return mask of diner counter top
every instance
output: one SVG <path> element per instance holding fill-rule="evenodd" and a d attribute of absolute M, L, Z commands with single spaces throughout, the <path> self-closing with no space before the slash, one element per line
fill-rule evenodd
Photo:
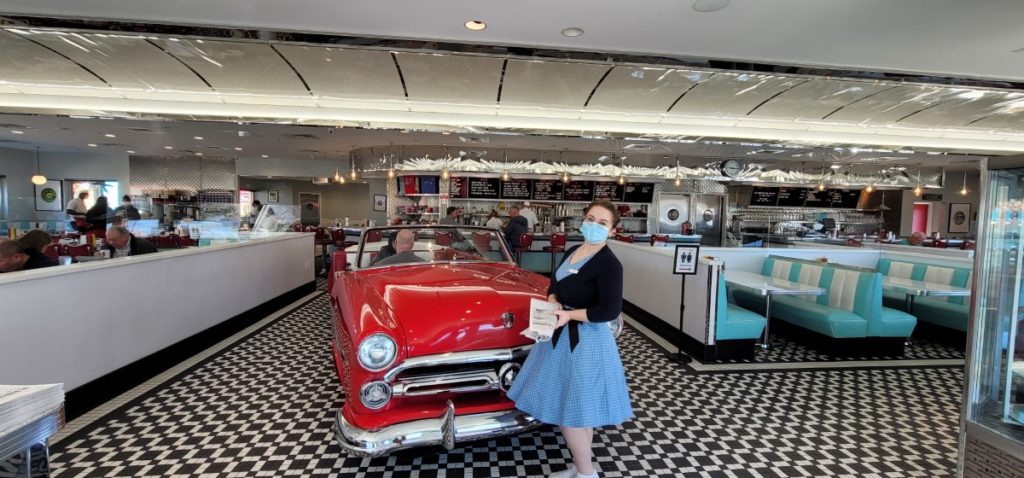
<path fill-rule="evenodd" d="M 312 233 L 265 233 L 267 237 L 252 238 L 231 242 L 199 247 L 188 247 L 177 249 L 160 249 L 158 253 L 144 255 L 91 261 L 32 270 L 4 273 L 0 273 L 0 285 L 31 280 L 36 280 L 94 270 L 122 267 L 153 261 L 160 261 L 199 254 L 205 254 L 257 244 L 290 240 L 300 235 L 312 236 Z"/>

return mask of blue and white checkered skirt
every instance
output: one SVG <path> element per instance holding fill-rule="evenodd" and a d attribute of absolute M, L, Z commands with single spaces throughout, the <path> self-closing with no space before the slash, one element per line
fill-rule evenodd
<path fill-rule="evenodd" d="M 579 323 L 579 341 L 574 350 L 570 352 L 569 330 L 562 330 L 556 347 L 550 342 L 540 342 L 534 346 L 508 393 L 519 409 L 544 423 L 569 427 L 597 427 L 618 425 L 632 418 L 633 414 L 620 355 L 610 328 L 607 323 Z"/>

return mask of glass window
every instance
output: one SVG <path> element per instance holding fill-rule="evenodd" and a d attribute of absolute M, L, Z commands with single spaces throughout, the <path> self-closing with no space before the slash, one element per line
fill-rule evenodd
<path fill-rule="evenodd" d="M 1024 230 L 1024 169 L 989 171 L 987 203 L 984 211 L 989 211 L 984 239 L 979 252 L 978 283 L 974 290 L 982 292 L 975 298 L 974 311 L 975 320 L 969 381 L 968 419 L 998 433 L 1024 443 L 1024 298 L 1022 294 L 1022 270 L 1024 245 L 1020 239 Z"/>
<path fill-rule="evenodd" d="M 354 246 L 348 251 L 355 252 L 357 248 L 361 254 L 357 261 L 353 261 L 357 268 L 362 268 L 410 263 L 429 263 L 474 262 L 493 261 L 506 262 L 511 260 L 504 246 L 503 238 L 496 230 L 479 227 L 424 226 L 409 228 L 375 228 L 367 229 L 363 236 L 363 244 Z M 400 233 L 406 237 L 401 241 Z"/>

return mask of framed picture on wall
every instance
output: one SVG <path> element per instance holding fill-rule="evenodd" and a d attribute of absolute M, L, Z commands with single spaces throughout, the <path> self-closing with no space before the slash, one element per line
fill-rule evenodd
<path fill-rule="evenodd" d="M 279 201 L 279 191 L 277 190 L 268 190 L 268 203 L 278 203 Z"/>
<path fill-rule="evenodd" d="M 373 211 L 378 211 L 382 212 L 386 211 L 386 201 L 387 203 L 386 195 L 374 195 Z"/>
<path fill-rule="evenodd" d="M 47 180 L 43 185 L 35 185 L 35 210 L 40 211 L 63 211 L 64 205 L 62 199 L 62 180 Z"/>
<path fill-rule="evenodd" d="M 952 203 L 949 210 L 948 231 L 950 233 L 968 233 L 970 229 L 971 207 L 971 203 Z"/>

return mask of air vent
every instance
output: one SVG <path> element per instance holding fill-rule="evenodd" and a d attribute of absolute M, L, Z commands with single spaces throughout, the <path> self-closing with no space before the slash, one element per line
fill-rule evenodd
<path fill-rule="evenodd" d="M 298 151 L 302 153 L 317 154 L 323 154 L 323 151 L 318 150 L 314 149 L 302 149 Z"/>
<path fill-rule="evenodd" d="M 785 150 L 771 149 L 762 149 L 751 152 L 750 154 L 761 154 L 768 155 L 785 153 L 786 151 Z"/>
<path fill-rule="evenodd" d="M 217 150 L 224 150 L 224 151 L 228 150 L 228 148 L 217 146 L 207 146 L 203 147 L 206 149 Z"/>
<path fill-rule="evenodd" d="M 307 133 L 293 133 L 291 134 L 282 134 L 283 137 L 294 139 L 306 139 L 313 140 L 320 139 L 316 135 Z"/>
<path fill-rule="evenodd" d="M 629 144 L 622 149 L 636 152 L 651 151 L 653 148 L 653 146 L 649 144 Z"/>
<path fill-rule="evenodd" d="M 460 136 L 459 139 L 461 142 L 471 144 L 486 144 L 490 142 L 489 138 L 485 137 L 464 136 Z"/>

